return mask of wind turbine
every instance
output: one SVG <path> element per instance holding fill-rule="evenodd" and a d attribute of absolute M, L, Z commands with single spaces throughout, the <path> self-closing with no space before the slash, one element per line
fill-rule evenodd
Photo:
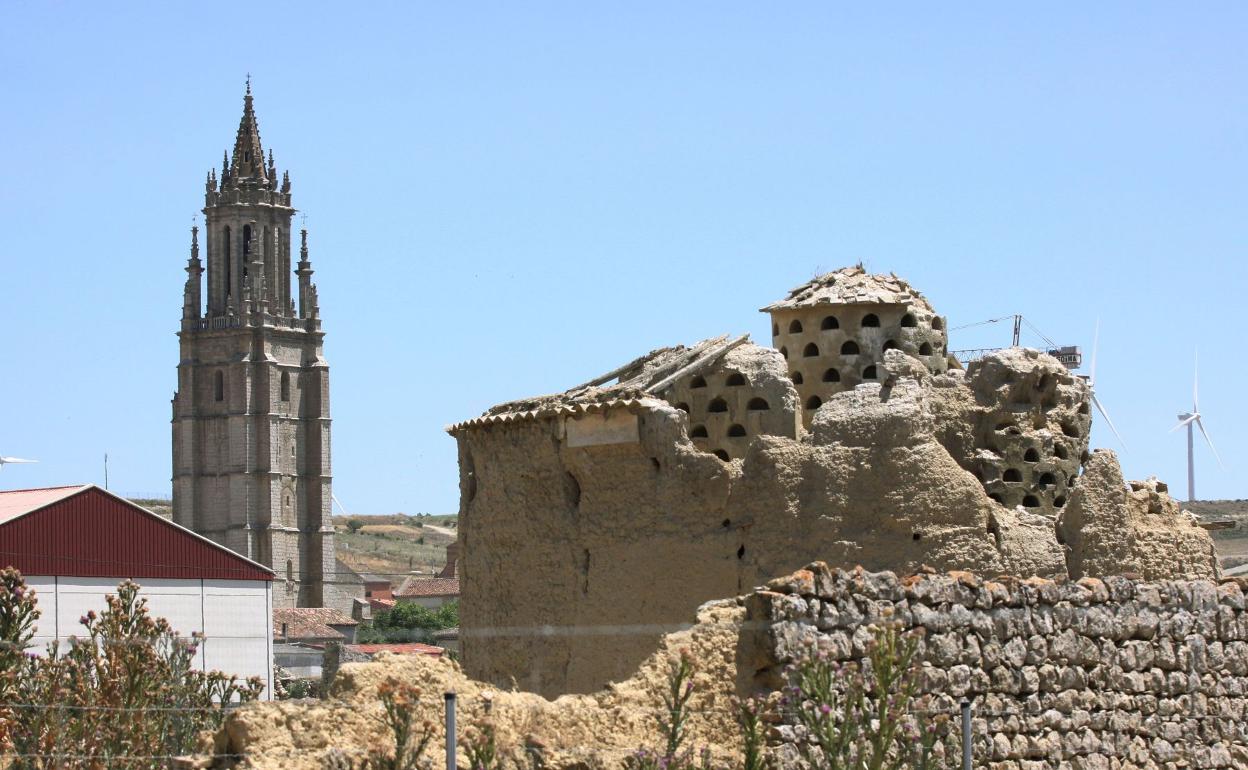
<path fill-rule="evenodd" d="M 1107 424 L 1125 450 L 1126 444 L 1114 425 L 1107 412 L 1096 395 L 1095 384 L 1097 355 L 1099 346 L 1099 328 L 1100 322 L 1098 317 L 1094 335 L 1094 342 L 1090 366 L 1090 373 L 1087 381 L 1089 388 L 1089 394 L 1093 404 L 1105 420 Z"/>
<path fill-rule="evenodd" d="M 1192 502 L 1196 499 L 1194 485 L 1194 438 L 1193 425 L 1198 427 L 1218 462 L 1219 466 L 1225 468 L 1204 426 L 1198 406 L 1198 358 L 1197 365 L 1194 371 L 1193 386 L 1193 406 L 1190 412 L 1182 413 L 1178 415 L 1179 422 L 1172 428 L 1170 432 L 1186 425 L 1187 431 L 1188 503 Z"/>
<path fill-rule="evenodd" d="M 0 456 L 0 468 L 1 470 L 5 464 L 16 464 L 35 463 L 39 461 L 12 457 Z"/>

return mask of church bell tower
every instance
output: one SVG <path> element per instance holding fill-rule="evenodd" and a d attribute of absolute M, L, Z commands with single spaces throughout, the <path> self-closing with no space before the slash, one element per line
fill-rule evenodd
<path fill-rule="evenodd" d="M 210 170 L 206 182 L 203 239 L 207 267 L 200 261 L 200 229 L 192 228 L 181 324 L 177 390 L 173 399 L 173 509 L 176 522 L 272 569 L 278 574 L 273 593 L 275 607 L 335 606 L 350 613 L 350 599 L 334 595 L 334 538 L 331 515 L 329 372 L 321 351 L 324 340 L 305 229 L 300 232 L 296 296 L 292 294 L 292 200 L 288 171 L 279 178 L 272 152 L 264 156 L 249 81 L 232 155 L 226 155 L 219 174 Z"/>

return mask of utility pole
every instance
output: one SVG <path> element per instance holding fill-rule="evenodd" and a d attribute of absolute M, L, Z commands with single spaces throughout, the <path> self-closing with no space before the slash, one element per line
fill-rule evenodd
<path fill-rule="evenodd" d="M 1014 321 L 1013 326 L 1012 347 L 1016 348 L 1020 346 L 1021 328 L 1022 317 L 1020 313 L 1013 316 Z"/>

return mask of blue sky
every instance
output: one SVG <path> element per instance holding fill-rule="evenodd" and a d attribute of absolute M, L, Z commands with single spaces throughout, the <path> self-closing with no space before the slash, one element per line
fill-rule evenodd
<path fill-rule="evenodd" d="M 109 452 L 112 489 L 132 496 L 169 493 L 170 415 L 189 224 L 201 206 L 204 176 L 234 141 L 246 72 L 251 72 L 263 141 L 292 176 L 295 205 L 307 213 L 332 374 L 335 492 L 352 512 L 454 512 L 458 500 L 455 444 L 442 428 L 503 400 L 567 388 L 652 348 L 734 331 L 769 339 L 761 307 L 818 272 L 857 262 L 908 277 L 955 326 L 1018 312 L 1059 343 L 1090 345 L 1101 319 L 1098 391 L 1130 447 L 1123 461 L 1130 478 L 1156 474 L 1183 490 L 1184 439 L 1167 431 L 1190 402 L 1193 355 L 1200 348 L 1202 409 L 1227 468 L 1197 450 L 1199 497 L 1248 498 L 1244 354 L 1238 349 L 1248 280 L 1248 87 L 1248 5 L 1127 3 L 1065 4 L 1030 10 L 1004 3 L 912 4 L 581 3 L 377 4 L 344 16 L 338 4 L 107 4 L 7 2 L 0 10 L 0 145 L 7 149 L 0 202 L 0 453 L 42 460 L 0 471 L 0 488 L 102 480 L 102 454 Z M 954 332 L 953 348 L 1008 344 L 1006 323 Z M 1116 446 L 1097 422 L 1093 445 Z"/>

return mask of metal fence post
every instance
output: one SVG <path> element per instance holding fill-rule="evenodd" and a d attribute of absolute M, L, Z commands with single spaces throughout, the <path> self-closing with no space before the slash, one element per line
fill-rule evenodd
<path fill-rule="evenodd" d="M 962 751 L 962 770 L 972 770 L 972 744 L 971 721 L 971 701 L 965 698 L 961 703 L 961 721 L 962 729 L 961 733 Z"/>
<path fill-rule="evenodd" d="M 446 770 L 456 770 L 456 694 L 448 691 L 445 695 L 446 747 Z"/>

